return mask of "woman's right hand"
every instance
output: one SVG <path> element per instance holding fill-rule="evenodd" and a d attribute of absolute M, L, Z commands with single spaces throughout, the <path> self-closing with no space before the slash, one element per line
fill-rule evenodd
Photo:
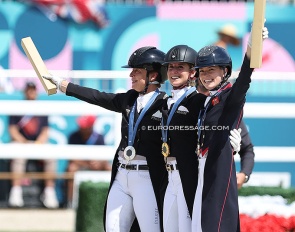
<path fill-rule="evenodd" d="M 44 78 L 51 81 L 56 85 L 58 89 L 60 89 L 61 83 L 64 79 L 57 76 L 54 76 L 50 74 L 46 76 L 41 76 Z"/>

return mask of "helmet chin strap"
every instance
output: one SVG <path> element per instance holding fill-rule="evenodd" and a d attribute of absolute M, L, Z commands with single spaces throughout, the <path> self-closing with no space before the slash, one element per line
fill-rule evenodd
<path fill-rule="evenodd" d="M 146 79 L 146 84 L 144 90 L 139 93 L 144 95 L 145 93 L 146 95 L 147 90 L 150 84 L 151 85 L 158 85 L 161 83 L 158 81 L 149 81 L 149 75 L 150 71 L 147 70 Z"/>
<path fill-rule="evenodd" d="M 225 71 L 225 73 L 222 78 L 222 81 L 218 84 L 220 85 L 217 85 L 213 90 L 212 88 L 213 91 L 216 90 L 220 89 L 224 84 L 225 83 L 226 83 L 228 78 L 226 78 L 227 73 Z"/>
<path fill-rule="evenodd" d="M 198 83 L 200 83 L 200 85 L 206 89 L 207 89 L 204 85 L 201 79 L 200 80 Z"/>
<path fill-rule="evenodd" d="M 226 78 L 227 76 L 227 72 L 225 72 L 224 76 L 223 74 L 222 80 L 216 87 L 211 90 L 207 89 L 203 83 L 201 79 L 200 78 L 200 82 L 203 86 L 205 88 L 209 91 L 215 91 L 221 88 L 224 84 L 225 83 L 226 83 L 228 78 Z"/>
<path fill-rule="evenodd" d="M 149 72 L 147 69 L 146 80 L 146 84 L 144 90 L 139 93 L 145 95 L 150 84 L 156 84 L 154 82 L 150 82 L 149 79 Z M 159 84 L 158 82 L 157 84 Z"/>
<path fill-rule="evenodd" d="M 147 91 L 149 85 L 148 76 L 146 78 L 146 84 L 143 91 L 142 91 L 139 93 L 145 95 Z"/>

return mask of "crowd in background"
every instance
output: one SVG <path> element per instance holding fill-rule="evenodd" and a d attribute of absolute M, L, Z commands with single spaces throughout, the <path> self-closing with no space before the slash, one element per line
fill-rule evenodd
<path fill-rule="evenodd" d="M 41 160 L 35 160 L 15 159 L 13 160 L 8 160 L 8 166 L 6 171 L 11 172 L 11 177 L 10 190 L 7 199 L 7 206 L 15 208 L 30 207 L 38 205 L 39 200 L 44 207 L 51 209 L 58 208 L 62 205 L 66 205 L 68 207 L 72 207 L 73 193 L 74 186 L 72 177 L 68 180 L 63 180 L 63 193 L 59 198 L 57 194 L 57 189 L 55 176 L 57 172 L 57 168 L 58 164 L 56 160 L 49 159 Z M 48 116 L 28 115 L 8 115 L 9 127 L 8 129 L 11 143 L 18 144 L 45 144 L 49 143 L 49 127 Z M 94 124 L 98 118 L 93 115 L 82 115 L 76 119 L 77 129 L 69 135 L 68 144 L 75 145 L 105 145 L 104 136 L 98 133 L 94 129 Z M 108 160 L 69 160 L 65 171 L 73 174 L 78 171 L 82 170 L 101 171 L 101 170 L 108 171 L 112 168 Z M 30 81 L 25 84 L 23 91 L 23 100 L 32 101 L 38 100 L 39 95 L 36 84 Z M 37 182 L 23 176 L 24 172 L 43 172 L 47 175 L 43 182 Z"/>

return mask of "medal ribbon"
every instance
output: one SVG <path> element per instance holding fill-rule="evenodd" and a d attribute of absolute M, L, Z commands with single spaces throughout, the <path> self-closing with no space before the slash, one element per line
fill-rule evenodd
<path fill-rule="evenodd" d="M 133 128 L 134 123 L 135 109 L 136 109 L 137 99 L 135 102 L 130 113 L 129 120 L 128 137 L 128 146 L 132 146 L 133 145 L 137 129 L 140 122 L 144 116 L 146 112 L 150 107 L 158 95 L 160 94 L 159 89 L 157 89 L 145 106 L 139 116 L 134 127 Z"/>
<path fill-rule="evenodd" d="M 198 120 L 198 148 L 196 149 L 200 149 L 200 144 L 201 140 L 202 130 L 200 128 L 204 125 L 204 121 L 206 117 L 206 114 L 210 105 L 211 105 L 209 100 L 205 108 L 206 109 L 201 109 L 199 113 Z M 219 89 L 215 94 L 211 96 L 210 100 L 220 95 L 222 91 L 232 86 L 229 83 L 224 86 L 224 87 Z"/>
<path fill-rule="evenodd" d="M 168 127 L 172 118 L 174 114 L 174 113 L 181 102 L 182 100 L 193 92 L 197 90 L 196 89 L 195 87 L 191 87 L 174 103 L 172 108 L 170 112 L 165 126 Z M 168 129 L 164 130 L 166 129 L 162 128 L 162 140 L 165 144 L 167 141 L 167 137 Z M 164 125 L 164 122 L 162 117 L 162 125 Z"/>

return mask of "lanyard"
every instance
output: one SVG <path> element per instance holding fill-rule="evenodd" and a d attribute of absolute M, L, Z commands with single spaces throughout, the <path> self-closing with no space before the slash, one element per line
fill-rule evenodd
<path fill-rule="evenodd" d="M 209 100 L 209 102 L 207 104 L 205 109 L 201 109 L 199 113 L 198 120 L 198 139 L 197 150 L 198 154 L 200 152 L 200 148 L 201 144 L 200 145 L 201 140 L 202 130 L 204 128 L 200 128 L 204 125 L 204 123 L 209 106 L 211 105 Z M 229 83 L 228 85 L 227 83 L 226 85 L 218 90 L 210 99 L 210 100 L 214 98 L 215 97 L 219 96 L 222 92 L 224 90 L 230 87 Z"/>
<path fill-rule="evenodd" d="M 174 113 L 179 105 L 182 101 L 182 100 L 193 92 L 197 90 L 196 89 L 195 87 L 192 87 L 189 89 L 176 101 L 171 110 L 168 117 L 165 128 L 163 126 L 162 129 L 162 139 L 165 144 L 167 141 L 167 139 L 168 127 L 174 114 Z M 162 125 L 164 125 L 163 118 L 162 119 Z"/>
<path fill-rule="evenodd" d="M 146 112 L 150 107 L 158 95 L 160 94 L 159 89 L 157 89 L 145 106 L 139 116 L 136 122 L 135 126 L 133 126 L 134 124 L 134 120 L 135 112 L 137 101 L 135 101 L 135 102 L 130 113 L 129 120 L 128 137 L 128 146 L 132 146 L 133 145 L 137 129 L 140 122 L 144 116 Z"/>

